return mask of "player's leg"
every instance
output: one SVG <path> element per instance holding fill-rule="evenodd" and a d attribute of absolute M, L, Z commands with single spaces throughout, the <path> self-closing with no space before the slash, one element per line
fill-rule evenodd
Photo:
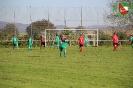
<path fill-rule="evenodd" d="M 116 50 L 118 50 L 118 43 L 116 43 Z"/>
<path fill-rule="evenodd" d="M 16 44 L 17 49 L 18 48 L 19 49 L 18 45 L 18 41 Z"/>
<path fill-rule="evenodd" d="M 45 46 L 45 41 L 43 44 L 43 49 Z"/>
<path fill-rule="evenodd" d="M 55 41 L 53 45 L 55 49 L 56 46 L 56 42 Z"/>
<path fill-rule="evenodd" d="M 32 42 L 30 45 L 30 49 L 32 52 Z"/>
<path fill-rule="evenodd" d="M 64 50 L 64 57 L 66 57 L 66 50 Z"/>
<path fill-rule="evenodd" d="M 83 44 L 81 47 L 81 53 L 83 50 Z"/>
<path fill-rule="evenodd" d="M 62 47 L 64 52 L 64 57 L 66 57 L 66 47 Z"/>
<path fill-rule="evenodd" d="M 115 51 L 116 50 L 116 46 L 114 42 L 113 44 L 114 48 L 113 50 Z"/>
<path fill-rule="evenodd" d="M 60 51 L 60 58 L 62 56 L 62 52 L 63 48 L 61 46 L 59 47 Z"/>
<path fill-rule="evenodd" d="M 13 51 L 15 47 L 15 43 L 13 43 Z"/>
<path fill-rule="evenodd" d="M 30 51 L 30 44 L 28 44 L 28 48 Z"/>
<path fill-rule="evenodd" d="M 83 50 L 83 44 L 80 44 L 80 52 L 84 51 Z"/>
<path fill-rule="evenodd" d="M 133 40 L 131 43 L 133 49 Z"/>
<path fill-rule="evenodd" d="M 87 47 L 87 43 L 85 43 L 84 46 Z"/>
<path fill-rule="evenodd" d="M 57 42 L 57 48 L 59 48 L 59 42 Z"/>
<path fill-rule="evenodd" d="M 81 45 L 79 43 L 79 49 L 81 52 Z"/>
<path fill-rule="evenodd" d="M 114 50 L 115 52 L 118 48 L 118 43 L 114 43 Z"/>
<path fill-rule="evenodd" d="M 42 43 L 41 41 L 40 50 L 42 49 Z"/>
<path fill-rule="evenodd" d="M 14 51 L 15 47 L 17 47 L 17 42 L 14 42 L 13 45 L 13 49 Z"/>

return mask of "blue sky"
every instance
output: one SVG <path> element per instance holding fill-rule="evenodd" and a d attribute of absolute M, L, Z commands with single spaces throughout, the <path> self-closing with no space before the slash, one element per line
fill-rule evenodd
<path fill-rule="evenodd" d="M 101 20 L 102 16 L 100 13 L 101 11 L 107 7 L 108 0 L 0 0 L 0 21 L 14 21 L 14 10 L 15 12 L 15 20 L 16 22 L 25 23 L 30 23 L 30 14 L 32 14 L 31 17 L 32 20 L 35 21 L 43 19 L 47 19 L 48 17 L 48 7 L 49 9 L 49 18 L 53 23 L 57 25 L 64 24 L 64 8 L 66 8 L 66 13 L 67 13 L 65 17 L 66 17 L 67 21 L 67 25 L 70 26 L 75 26 L 80 25 L 80 13 L 81 7 L 82 5 L 83 15 L 83 25 L 88 26 L 93 24 L 97 24 L 97 19 Z M 99 15 L 99 18 L 97 18 L 97 11 Z M 31 5 L 31 9 L 30 7 Z"/>
<path fill-rule="evenodd" d="M 106 6 L 108 1 L 109 0 L 0 0 L 0 6 L 38 6 L 42 7 L 47 6 L 55 6 L 53 7 L 62 6 L 69 6 L 67 7 L 71 6 L 75 6 L 74 7 L 78 6 L 93 7 L 97 6 L 101 7 L 102 6 Z"/>

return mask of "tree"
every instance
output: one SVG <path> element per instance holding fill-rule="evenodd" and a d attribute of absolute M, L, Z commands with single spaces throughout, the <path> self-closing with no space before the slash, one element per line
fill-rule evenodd
<path fill-rule="evenodd" d="M 85 27 L 79 25 L 76 29 L 85 29 Z"/>
<path fill-rule="evenodd" d="M 87 34 L 87 31 L 84 29 L 86 29 L 86 28 L 82 26 L 79 26 L 75 29 L 82 29 L 80 30 L 76 30 L 76 35 L 78 36 L 82 34 L 83 35 Z M 84 30 L 82 30 L 83 28 Z"/>
<path fill-rule="evenodd" d="M 18 37 L 19 33 L 18 28 L 13 24 L 7 24 L 1 31 L 4 37 L 7 39 L 11 38 L 13 35 L 17 35 Z"/>
<path fill-rule="evenodd" d="M 67 26 L 66 30 L 61 31 L 61 34 L 63 34 L 67 36 L 67 40 L 68 38 L 69 40 L 74 38 L 74 32 L 68 27 Z"/>
<path fill-rule="evenodd" d="M 30 24 L 31 25 L 26 28 L 26 32 L 27 32 L 29 36 L 33 36 L 34 39 L 39 39 L 42 31 L 43 33 L 45 30 L 46 29 L 56 29 L 56 28 L 53 23 L 50 22 L 46 20 L 41 20 L 43 21 L 37 21 Z M 31 29 L 32 27 L 32 31 Z M 51 30 L 50 32 L 52 32 Z"/>
<path fill-rule="evenodd" d="M 110 13 L 108 15 L 107 13 L 106 19 L 113 24 L 113 28 L 111 29 L 117 29 L 115 28 L 120 29 L 133 29 L 133 12 L 126 17 L 122 17 L 117 14 L 114 10 L 114 9 L 118 9 L 116 7 L 117 3 L 116 5 L 116 0 L 113 0 L 107 4 L 110 4 L 108 5 L 110 9 Z M 121 0 L 124 2 L 128 3 L 128 4 L 130 8 L 129 11 L 131 8 L 132 3 L 133 5 L 132 1 L 131 3 L 130 0 Z"/>

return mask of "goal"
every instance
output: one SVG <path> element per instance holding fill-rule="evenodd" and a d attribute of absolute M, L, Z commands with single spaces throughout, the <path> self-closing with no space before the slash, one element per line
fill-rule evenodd
<path fill-rule="evenodd" d="M 98 29 L 46 29 L 45 32 L 42 33 L 42 34 L 45 38 L 45 45 L 48 46 L 52 46 L 54 44 L 55 40 L 55 37 L 57 33 L 59 37 L 61 34 L 65 35 L 67 39 L 66 40 L 70 46 L 73 46 L 78 45 L 78 37 L 82 34 L 84 37 L 85 38 L 87 39 L 89 43 L 88 42 L 88 46 L 98 46 Z"/>

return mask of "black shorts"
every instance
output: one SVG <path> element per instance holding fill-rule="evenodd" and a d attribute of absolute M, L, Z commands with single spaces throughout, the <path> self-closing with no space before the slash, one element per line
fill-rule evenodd
<path fill-rule="evenodd" d="M 116 46 L 114 45 L 118 46 L 120 44 L 116 43 L 113 43 L 113 46 Z"/>
<path fill-rule="evenodd" d="M 41 46 L 45 46 L 45 42 L 41 42 Z"/>
<path fill-rule="evenodd" d="M 79 44 L 80 47 L 84 46 L 82 45 L 84 44 Z"/>
<path fill-rule="evenodd" d="M 133 43 L 133 41 L 131 41 L 131 46 Z"/>

